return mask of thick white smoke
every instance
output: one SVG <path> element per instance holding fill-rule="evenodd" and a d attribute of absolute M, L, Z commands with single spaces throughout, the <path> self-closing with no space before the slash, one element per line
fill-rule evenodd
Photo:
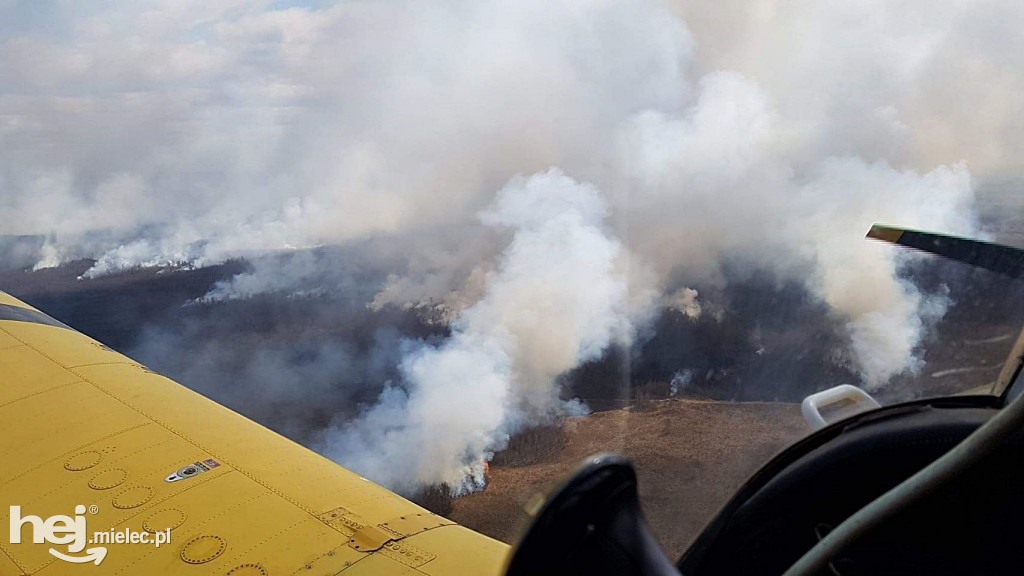
<path fill-rule="evenodd" d="M 628 343 L 632 334 L 625 277 L 620 267 L 621 244 L 603 228 L 609 209 L 600 194 L 592 185 L 579 183 L 554 169 L 526 178 L 516 178 L 499 192 L 493 207 L 481 216 L 486 224 L 513 228 L 514 236 L 499 261 L 498 268 L 486 278 L 486 294 L 454 321 L 450 338 L 440 345 L 423 344 L 408 352 L 401 365 L 406 387 L 387 386 L 376 404 L 353 422 L 340 422 L 327 432 L 322 451 L 368 476 L 398 490 L 410 491 L 421 484 L 447 483 L 454 491 L 464 490 L 482 474 L 482 465 L 523 425 L 579 408 L 559 397 L 556 377 L 586 361 L 596 359 L 613 342 Z"/>
<path fill-rule="evenodd" d="M 926 299 L 913 287 L 896 276 L 899 253 L 890 247 L 861 240 L 871 224 L 878 221 L 969 235 L 974 234 L 973 191 L 965 165 L 942 166 L 924 174 L 850 156 L 803 159 L 794 149 L 789 127 L 757 86 L 735 73 L 715 73 L 702 78 L 692 105 L 675 114 L 647 110 L 633 117 L 619 136 L 621 171 L 627 181 L 619 191 L 617 211 L 630 219 L 629 248 L 651 260 L 662 272 L 681 268 L 689 281 L 716 275 L 721 261 L 727 257 L 748 259 L 753 266 L 804 279 L 808 287 L 849 323 L 853 366 L 868 387 L 878 387 L 898 373 L 920 367 L 916 352 L 926 319 L 941 315 L 942 302 Z"/>
<path fill-rule="evenodd" d="M 661 301 L 698 315 L 703 301 L 680 288 L 723 281 L 723 261 L 802 281 L 847 326 L 849 364 L 871 388 L 921 364 L 918 348 L 925 328 L 947 305 L 897 278 L 898 252 L 861 239 L 873 221 L 972 235 L 974 186 L 987 178 L 1020 176 L 1024 141 L 1022 8 L 1009 0 L 853 3 L 836 0 L 780 4 L 755 0 L 571 0 L 273 3 L 236 0 L 63 3 L 42 16 L 24 3 L 0 3 L 0 236 L 41 237 L 37 267 L 86 256 L 97 260 L 88 277 L 138 265 L 217 262 L 235 256 L 398 237 L 417 266 L 385 283 L 373 306 L 441 300 L 460 315 L 449 343 L 412 352 L 403 365 L 408 388 L 392 387 L 363 419 L 331 442 L 331 454 L 397 486 L 415 479 L 456 481 L 453 471 L 497 446 L 521 421 L 557 411 L 555 376 L 598 353 L 623 327 L 625 313 Z M 218 300 L 293 289 L 325 266 L 311 251 L 288 261 L 266 260 L 207 295 Z M 552 238 L 593 254 L 560 254 L 572 274 L 554 274 L 552 260 L 531 252 L 528 239 L 554 233 L 545 223 L 571 216 L 581 237 Z M 359 447 L 388 445 L 368 433 L 397 436 L 408 430 L 430 440 L 431 461 L 396 457 L 377 467 Z M 602 190 L 607 209 L 588 186 L 571 185 L 555 172 L 508 186 L 480 226 L 476 216 L 513 175 L 542 172 L 551 165 Z M 473 411 L 464 422 L 432 420 L 433 409 Z M 458 238 L 442 251 L 432 239 L 452 229 Z M 550 202 L 513 192 L 549 187 Z M 515 241 L 506 245 L 493 223 L 511 228 Z M 432 391 L 458 393 L 459 403 L 439 401 Z M 547 309 L 571 300 L 561 316 Z"/>

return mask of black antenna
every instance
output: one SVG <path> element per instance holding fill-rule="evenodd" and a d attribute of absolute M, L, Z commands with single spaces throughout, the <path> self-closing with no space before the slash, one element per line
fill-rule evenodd
<path fill-rule="evenodd" d="M 1024 279 L 1024 250 L 1004 245 L 947 235 L 912 230 L 876 224 L 866 233 L 868 237 L 935 254 L 1019 279 Z"/>
<path fill-rule="evenodd" d="M 1024 250 L 1004 245 L 953 236 L 911 230 L 883 225 L 874 224 L 866 235 L 868 237 L 931 253 L 992 271 L 1017 279 L 1024 279 Z M 1024 366 L 1024 329 L 1022 329 L 997 379 L 993 384 L 992 391 L 1006 391 L 1017 378 Z"/>

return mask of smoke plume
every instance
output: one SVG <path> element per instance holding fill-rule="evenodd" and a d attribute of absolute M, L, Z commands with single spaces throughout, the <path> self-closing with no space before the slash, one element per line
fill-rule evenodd
<path fill-rule="evenodd" d="M 681 314 L 701 330 L 731 317 L 727 296 L 750 280 L 805 293 L 830 330 L 822 355 L 872 390 L 922 367 L 922 338 L 951 303 L 941 289 L 923 291 L 899 272 L 912 257 L 862 238 L 874 221 L 960 234 L 976 234 L 975 192 L 993 180 L 1020 177 L 1024 109 L 1018 103 L 1024 80 L 1018 29 L 1024 13 L 1011 1 L 915 1 L 866 7 L 838 1 L 778 6 L 753 0 L 592 0 L 312 2 L 173 1 L 58 4 L 45 14 L 20 3 L 0 3 L 0 250 L 6 268 L 46 268 L 88 257 L 81 283 L 95 282 L 141 265 L 193 268 L 242 258 L 247 268 L 191 300 L 189 315 L 222 313 L 251 300 L 282 294 L 322 311 L 344 300 L 353 307 L 332 319 L 420 312 L 430 327 L 422 342 L 393 334 L 371 345 L 380 327 L 369 320 L 355 347 L 279 339 L 252 345 L 267 352 L 258 377 L 247 353 L 217 346 L 202 356 L 206 369 L 176 376 L 214 396 L 247 402 L 245 391 L 221 389 L 241 373 L 272 392 L 274 404 L 297 407 L 282 426 L 289 430 L 311 397 L 344 397 L 357 389 L 365 411 L 343 401 L 326 430 L 300 432 L 340 462 L 404 490 L 421 481 L 460 484 L 517 429 L 571 409 L 559 378 L 618 347 L 656 338 L 663 314 Z M 201 328 L 150 326 L 134 347 L 148 364 L 163 346 L 187 347 L 182 335 L 203 338 Z M 387 371 L 364 355 L 393 362 Z"/>
<path fill-rule="evenodd" d="M 340 423 L 326 434 L 324 452 L 348 463 L 362 473 L 397 489 L 409 491 L 421 484 L 447 484 L 459 492 L 482 480 L 483 465 L 523 425 L 579 408 L 561 399 L 555 378 L 586 361 L 596 359 L 612 341 L 627 342 L 631 335 L 626 280 L 619 267 L 620 244 L 602 228 L 609 209 L 595 187 L 574 181 L 556 169 L 524 179 L 515 179 L 499 192 L 493 207 L 481 216 L 486 224 L 513 228 L 514 234 L 495 271 L 488 275 L 485 295 L 456 318 L 449 339 L 438 345 L 424 344 L 408 352 L 400 365 L 405 387 L 387 386 L 374 406 L 353 421 Z"/>

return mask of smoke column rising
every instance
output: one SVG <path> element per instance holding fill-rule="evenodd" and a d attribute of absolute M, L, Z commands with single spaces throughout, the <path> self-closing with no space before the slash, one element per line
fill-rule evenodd
<path fill-rule="evenodd" d="M 578 183 L 554 168 L 548 172 L 513 180 L 499 192 L 493 207 L 481 216 L 487 225 L 512 227 L 515 234 L 499 261 L 498 268 L 488 276 L 485 295 L 454 320 L 451 337 L 439 345 L 424 344 L 407 353 L 401 364 L 405 387 L 387 386 L 376 404 L 354 421 L 339 423 L 327 433 L 323 451 L 368 476 L 406 493 L 423 484 L 446 484 L 461 492 L 482 479 L 482 466 L 521 426 L 580 408 L 560 398 L 555 378 L 583 362 L 596 359 L 611 342 L 628 343 L 632 330 L 628 312 L 626 278 L 619 269 L 620 243 L 603 229 L 609 207 L 592 185 Z"/>
<path fill-rule="evenodd" d="M 1022 11 L 1014 2 L 913 1 L 865 7 L 838 1 L 777 5 L 758 1 L 559 0 L 335 3 L 167 2 L 63 3 L 40 15 L 20 3 L 0 3 L 0 231 L 4 253 L 41 268 L 84 257 L 97 259 L 87 279 L 137 266 L 185 262 L 198 265 L 273 251 L 295 252 L 292 259 L 255 258 L 252 270 L 213 288 L 206 300 L 228 300 L 275 292 L 314 294 L 341 290 L 323 272 L 338 263 L 309 248 L 391 238 L 414 265 L 405 276 L 392 272 L 390 255 L 374 263 L 386 280 L 372 300 L 375 309 L 443 300 L 456 318 L 450 342 L 417 347 L 401 361 L 402 377 L 352 426 L 337 421 L 324 442 L 331 456 L 399 487 L 417 481 L 452 481 L 519 427 L 564 409 L 554 383 L 559 376 L 640 327 L 652 304 L 690 286 L 726 283 L 723 262 L 799 282 L 845 326 L 843 359 L 866 387 L 879 388 L 901 373 L 920 369 L 922 336 L 949 303 L 898 278 L 903 254 L 861 238 L 873 221 L 973 235 L 974 188 L 984 178 L 1020 175 L 1024 109 L 1018 104 L 1024 81 L 1019 35 Z M 384 470 L 363 452 L 406 434 L 423 439 L 432 458 L 394 458 Z M 442 391 L 459 397 L 467 418 L 432 419 Z M 687 298 L 690 311 L 713 308 L 698 295 Z"/>

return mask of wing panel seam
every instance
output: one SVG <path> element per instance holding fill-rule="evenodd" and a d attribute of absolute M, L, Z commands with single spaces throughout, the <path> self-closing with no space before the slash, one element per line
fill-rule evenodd
<path fill-rule="evenodd" d="M 178 432 L 175 428 L 116 395 L 81 374 L 75 373 L 97 389 L 113 398 L 159 425 L 178 437 L 220 460 L 235 470 L 312 516 L 317 517 L 313 512 L 259 479 L 255 476 L 236 465 L 222 455 L 193 439 Z"/>
<path fill-rule="evenodd" d="M 212 477 L 200 480 L 198 480 L 191 485 L 178 492 L 166 495 L 162 498 L 147 502 L 145 506 L 140 507 L 134 512 L 124 517 L 118 524 L 126 522 L 138 516 L 144 512 L 150 511 L 158 505 L 171 499 L 185 492 L 221 477 L 231 474 L 230 470 Z M 40 571 L 46 568 L 50 565 L 56 562 L 56 557 L 35 569 L 32 573 Z"/>
<path fill-rule="evenodd" d="M 106 389 L 90 379 L 68 367 L 37 347 L 21 339 L 0 327 L 6 333 L 53 363 L 79 377 L 95 388 L 157 424 L 189 443 L 219 459 L 232 468 L 298 508 L 319 521 L 317 514 L 288 496 L 233 463 L 216 452 L 207 448 L 195 440 L 180 433 L 172 426 L 150 415 L 145 411 Z M 335 531 L 341 533 L 337 528 L 331 527 Z"/>
<path fill-rule="evenodd" d="M 289 526 L 272 534 L 261 541 L 251 546 L 245 550 L 233 556 L 231 561 L 226 563 L 229 566 L 233 565 L 238 561 L 242 559 L 253 550 L 258 548 L 277 537 L 288 532 L 305 523 L 310 521 L 310 518 L 305 517 Z M 323 526 L 323 523 L 314 518 L 314 519 L 319 526 Z"/>
<path fill-rule="evenodd" d="M 234 509 L 241 505 L 250 503 L 265 495 L 265 493 L 248 499 L 243 502 L 234 505 L 227 509 L 223 510 L 201 522 L 193 526 L 189 526 L 190 531 L 193 532 L 200 527 L 230 510 Z M 196 483 L 164 499 L 157 502 L 157 504 L 164 502 L 180 495 L 194 488 L 215 480 L 221 478 L 228 476 L 232 471 L 231 471 L 206 479 L 201 482 Z M 154 548 L 147 553 L 137 557 L 131 562 L 114 573 L 114 576 L 122 573 L 138 562 L 158 551 Z M 145 507 L 148 511 L 156 506 L 155 505 Z M 132 518 L 142 512 L 140 511 L 128 518 Z"/>
<path fill-rule="evenodd" d="M 37 495 L 31 500 L 25 503 L 26 508 L 28 504 L 33 504 L 49 495 L 64 489 L 69 486 L 73 485 L 81 479 L 73 476 L 66 481 L 45 493 Z M 141 452 L 149 448 L 147 447 L 135 451 L 125 456 L 129 456 Z M 150 445 L 153 447 L 164 444 L 170 440 L 166 440 L 164 441 Z M 119 463 L 123 460 L 119 457 L 113 461 Z"/>
<path fill-rule="evenodd" d="M 138 364 L 128 361 L 112 361 L 108 362 L 100 362 L 81 364 L 77 364 L 73 366 L 63 366 L 70 371 L 74 369 L 81 368 L 97 366 L 112 365 L 136 365 Z"/>
<path fill-rule="evenodd" d="M 10 406 L 24 400 L 43 394 L 70 386 L 76 384 L 82 384 L 87 383 L 82 380 L 76 380 L 34 392 L 25 396 L 20 397 L 0 405 L 0 409 Z"/>
<path fill-rule="evenodd" d="M 22 574 L 30 574 L 29 569 L 25 567 L 21 563 L 14 560 L 14 557 L 10 556 L 10 550 L 8 550 L 6 546 L 0 543 L 0 552 L 3 552 L 3 556 L 7 557 L 7 558 L 18 570 L 22 571 Z"/>
<path fill-rule="evenodd" d="M 28 569 L 14 558 L 4 544 L 0 543 L 0 549 L 8 559 L 10 559 L 12 563 L 20 569 L 23 575 L 26 574 L 31 574 Z"/>
<path fill-rule="evenodd" d="M 55 457 L 45 461 L 6 480 L 0 483 L 1 487 L 22 477 L 56 460 L 59 460 L 79 451 L 88 446 L 130 431 L 152 424 L 152 422 L 143 422 L 90 441 L 80 445 Z"/>

